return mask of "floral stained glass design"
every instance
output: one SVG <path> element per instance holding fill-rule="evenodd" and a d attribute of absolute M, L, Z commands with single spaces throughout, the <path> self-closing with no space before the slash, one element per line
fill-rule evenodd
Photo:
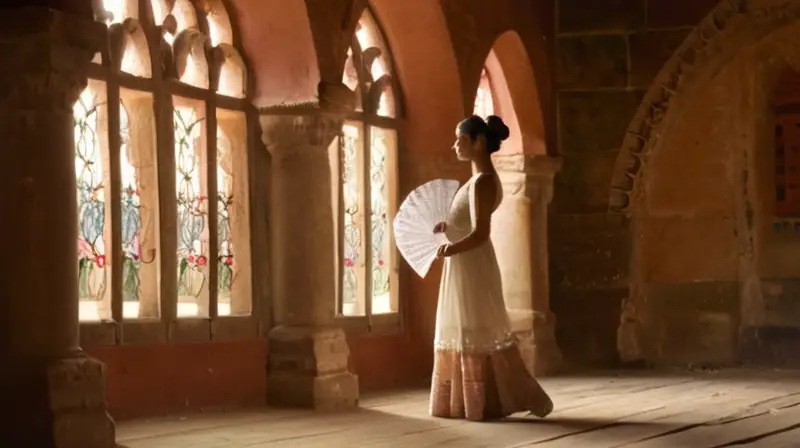
<path fill-rule="evenodd" d="M 357 155 L 360 144 L 360 131 L 356 126 L 345 125 L 343 134 L 344 140 L 342 147 L 342 180 L 344 208 L 344 247 L 342 301 L 344 305 L 354 306 L 357 302 L 357 296 L 359 287 L 358 280 L 358 265 L 360 261 L 361 241 L 360 217 L 361 213 L 359 201 L 358 168 Z"/>
<path fill-rule="evenodd" d="M 176 108 L 174 114 L 174 126 L 177 200 L 178 256 L 178 296 L 198 298 L 206 286 L 206 268 L 208 261 L 205 240 L 207 229 L 207 199 L 201 187 L 201 178 L 202 160 L 198 145 L 201 134 L 202 119 L 198 118 L 194 108 Z"/>
<path fill-rule="evenodd" d="M 140 185 L 134 160 L 132 156 L 132 149 L 129 144 L 129 120 L 127 112 L 121 103 L 120 108 L 120 135 L 121 141 L 120 152 L 121 174 L 121 222 L 123 262 L 122 270 L 123 280 L 123 301 L 139 301 L 140 289 L 140 279 L 139 275 L 141 264 L 141 208 Z"/>
<path fill-rule="evenodd" d="M 97 95 L 92 89 L 87 87 L 74 106 L 75 167 L 77 186 L 78 232 L 79 300 L 99 301 L 103 299 L 108 286 L 106 249 L 104 240 L 106 209 L 102 151 L 98 126 L 99 122 Z"/>
<path fill-rule="evenodd" d="M 233 183 L 233 161 L 231 143 L 219 128 L 218 133 L 217 156 L 217 204 L 218 258 L 218 296 L 219 302 L 229 303 L 234 279 L 234 265 L 235 261 L 230 219 L 232 210 L 234 206 Z"/>
<path fill-rule="evenodd" d="M 387 162 L 390 154 L 386 139 L 386 131 L 372 127 L 370 134 L 371 138 L 370 151 L 370 185 L 371 209 L 370 226 L 371 240 L 372 306 L 372 313 L 383 313 L 390 312 L 389 306 L 390 280 L 390 268 L 389 213 L 387 201 L 388 196 L 387 179 Z"/>

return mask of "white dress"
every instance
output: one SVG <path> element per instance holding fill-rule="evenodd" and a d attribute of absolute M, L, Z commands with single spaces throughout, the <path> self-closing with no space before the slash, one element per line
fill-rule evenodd
<path fill-rule="evenodd" d="M 543 417 L 553 409 L 551 400 L 524 366 L 510 324 L 503 297 L 501 276 L 492 242 L 488 241 L 473 249 L 445 258 L 440 288 L 434 341 L 435 357 L 431 396 L 431 414 L 435 416 L 480 420 L 503 417 L 526 410 Z M 447 220 L 446 236 L 453 244 L 471 234 L 476 222 L 475 182 L 483 176 L 488 176 L 498 183 L 498 198 L 491 206 L 496 209 L 502 198 L 502 190 L 495 175 L 477 174 L 464 184 L 455 195 Z"/>

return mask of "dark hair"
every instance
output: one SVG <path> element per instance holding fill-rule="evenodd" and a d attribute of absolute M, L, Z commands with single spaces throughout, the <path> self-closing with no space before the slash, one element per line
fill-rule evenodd
<path fill-rule="evenodd" d="M 499 116 L 493 115 L 489 116 L 485 122 L 480 116 L 474 115 L 465 119 L 458 124 L 458 133 L 469 135 L 472 140 L 476 140 L 479 136 L 483 135 L 486 141 L 486 148 L 488 153 L 491 154 L 499 150 L 503 141 L 509 138 L 510 134 L 510 130 Z"/>

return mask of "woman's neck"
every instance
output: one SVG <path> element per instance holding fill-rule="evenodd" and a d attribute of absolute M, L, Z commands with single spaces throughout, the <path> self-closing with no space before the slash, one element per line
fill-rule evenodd
<path fill-rule="evenodd" d="M 473 175 L 482 174 L 495 174 L 495 169 L 490 157 L 488 155 L 484 157 L 479 157 L 471 161 L 472 171 Z"/>

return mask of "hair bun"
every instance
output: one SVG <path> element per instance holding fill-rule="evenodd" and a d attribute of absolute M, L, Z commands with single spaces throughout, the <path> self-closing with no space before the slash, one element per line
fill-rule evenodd
<path fill-rule="evenodd" d="M 504 122 L 501 117 L 494 115 L 490 115 L 486 121 L 488 129 L 488 133 L 494 138 L 500 141 L 503 141 L 509 138 L 510 134 L 510 130 Z"/>

